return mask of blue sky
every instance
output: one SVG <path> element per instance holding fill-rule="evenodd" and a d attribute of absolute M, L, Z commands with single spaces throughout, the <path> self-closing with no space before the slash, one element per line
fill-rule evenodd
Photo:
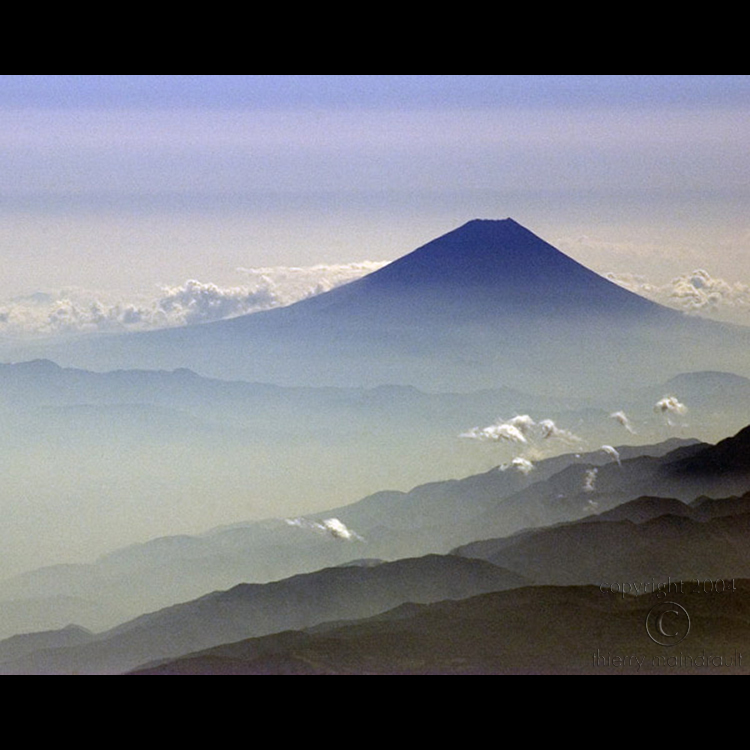
<path fill-rule="evenodd" d="M 285 108 L 338 106 L 380 108 L 425 107 L 442 108 L 446 107 L 561 106 L 623 105 L 634 106 L 743 106 L 747 104 L 748 76 L 694 75 L 588 75 L 570 76 L 548 75 L 450 75 L 436 76 L 414 75 L 352 75 L 346 76 L 312 75 L 261 76 L 257 75 L 100 75 L 76 76 L 0 75 L 0 101 L 4 106 L 67 107 L 220 108 Z"/>
<path fill-rule="evenodd" d="M 224 286 L 241 283 L 237 268 L 344 263 L 395 258 L 473 218 L 512 218 L 599 272 L 640 274 L 660 282 L 699 267 L 732 282 L 750 284 L 750 76 L 0 76 L 0 300 L 67 287 L 107 291 L 122 298 L 195 279 Z"/>

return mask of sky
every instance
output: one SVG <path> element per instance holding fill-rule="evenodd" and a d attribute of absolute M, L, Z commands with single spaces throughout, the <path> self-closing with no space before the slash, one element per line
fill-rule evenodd
<path fill-rule="evenodd" d="M 578 261 L 630 288 L 683 307 L 750 323 L 750 76 L 403 76 L 0 76 L 0 336 L 184 324 L 276 306 L 325 289 L 396 258 L 474 218 L 513 218 Z"/>

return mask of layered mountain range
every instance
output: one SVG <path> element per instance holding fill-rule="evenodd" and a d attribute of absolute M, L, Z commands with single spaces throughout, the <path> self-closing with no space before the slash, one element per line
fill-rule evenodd
<path fill-rule="evenodd" d="M 73 627 L 12 638 L 0 643 L 0 674 L 112 674 L 138 669 L 144 674 L 421 673 L 597 672 L 598 666 L 587 660 L 596 648 L 637 648 L 655 658 L 659 653 L 643 634 L 643 616 L 662 600 L 655 583 L 682 582 L 669 592 L 692 611 L 703 637 L 691 647 L 747 649 L 750 639 L 742 613 L 750 606 L 750 564 L 745 553 L 750 541 L 750 494 L 720 497 L 725 481 L 750 483 L 746 462 L 749 428 L 716 445 L 689 444 L 664 453 L 664 447 L 621 461 L 644 469 L 642 482 L 666 477 L 670 488 L 693 487 L 695 465 L 715 467 L 699 475 L 702 488 L 713 492 L 686 502 L 670 496 L 649 495 L 618 503 L 617 493 L 596 495 L 610 509 L 593 515 L 564 502 L 551 518 L 567 515 L 566 521 L 522 527 L 497 538 L 486 538 L 443 553 L 385 560 L 354 555 L 378 551 L 377 527 L 367 527 L 375 539 L 346 547 L 350 561 L 263 584 L 241 584 L 149 613 L 96 633 Z M 486 534 L 493 530 L 489 518 L 501 518 L 507 505 L 512 529 L 518 493 L 500 499 L 488 489 L 492 475 L 467 479 L 462 493 L 454 484 L 416 489 L 412 497 L 366 499 L 350 509 L 364 523 L 363 508 L 394 524 L 408 520 L 424 541 L 431 534 L 436 548 L 446 536 L 443 513 L 458 500 L 473 506 Z M 194 540 L 216 550 L 227 543 L 222 534 L 236 534 L 233 541 L 268 550 L 280 547 L 276 529 L 268 524 L 246 536 L 242 528 L 227 530 L 214 539 Z M 155 548 L 144 547 L 112 556 L 142 578 L 147 558 L 163 566 L 184 556 L 189 548 L 165 550 L 157 561 Z M 562 481 L 570 466 L 555 472 L 565 460 L 560 457 L 544 484 Z M 520 629 L 532 640 L 523 646 L 507 634 Z M 195 570 L 172 568 L 171 574 L 191 578 Z M 464 526 L 466 536 L 477 535 L 479 526 L 472 522 Z M 542 492 L 536 512 L 549 506 Z M 263 533 L 268 534 L 268 548 L 257 545 Z M 537 619 L 544 614 L 547 624 L 539 631 Z"/>
<path fill-rule="evenodd" d="M 0 642 L 0 673 L 116 673 L 224 643 L 376 615 L 407 602 L 435 602 L 525 586 L 597 586 L 603 581 L 642 581 L 657 575 L 682 579 L 750 578 L 750 565 L 744 552 L 750 542 L 750 468 L 746 463 L 750 427 L 714 446 L 688 441 L 676 447 L 674 442 L 624 452 L 619 463 L 595 454 L 561 456 L 539 464 L 540 481 L 495 470 L 483 475 L 415 488 L 411 493 L 381 493 L 322 516 L 235 526 L 200 537 L 165 539 L 115 552 L 94 565 L 43 569 L 2 583 L 3 597 L 34 594 L 41 599 L 63 593 L 110 608 L 146 609 L 169 589 L 169 581 L 183 581 L 182 592 L 212 590 L 211 581 L 253 581 L 275 569 L 276 581 L 236 585 L 129 620 L 121 613 L 122 624 L 92 632 L 68 628 Z M 582 486 L 571 487 L 570 477 L 594 469 L 611 476 L 596 494 Z M 147 594 L 132 599 L 134 578 Z M 744 495 L 726 496 L 727 488 L 744 486 Z M 632 498 L 646 487 L 665 493 Z M 603 512 L 590 511 L 593 496 Z M 478 539 L 454 549 L 451 543 Z M 338 523 L 325 527 L 326 517 Z"/>

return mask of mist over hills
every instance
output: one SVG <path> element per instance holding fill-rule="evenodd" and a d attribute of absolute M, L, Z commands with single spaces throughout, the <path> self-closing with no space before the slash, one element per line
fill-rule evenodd
<path fill-rule="evenodd" d="M 434 553 L 445 554 L 457 546 L 494 536 L 506 536 L 522 530 L 592 516 L 592 498 L 600 512 L 647 492 L 694 499 L 698 494 L 727 497 L 726 487 L 738 482 L 750 487 L 750 476 L 741 468 L 743 434 L 727 442 L 736 446 L 739 468 L 735 474 L 716 473 L 694 479 L 690 467 L 680 468 L 686 457 L 710 459 L 717 451 L 728 455 L 729 448 L 675 439 L 651 446 L 622 446 L 619 464 L 603 451 L 580 454 L 565 454 L 539 462 L 533 472 L 526 474 L 498 467 L 479 475 L 418 486 L 408 492 L 379 492 L 352 504 L 294 518 L 282 518 L 232 525 L 199 535 L 166 537 L 116 550 L 92 563 L 41 568 L 0 581 L 0 600 L 11 601 L 33 597 L 39 602 L 50 600 L 46 621 L 37 611 L 37 620 L 29 620 L 26 630 L 47 629 L 70 622 L 68 609 L 64 621 L 55 620 L 60 595 L 96 603 L 98 607 L 77 622 L 91 629 L 106 629 L 122 619 L 242 582 L 264 582 L 361 558 L 395 559 Z M 586 473 L 596 470 L 601 481 L 595 492 L 585 487 Z"/>
<path fill-rule="evenodd" d="M 511 219 L 471 221 L 365 277 L 286 307 L 201 325 L 113 337 L 93 337 L 36 353 L 65 365 L 100 370 L 127 368 L 164 369 L 189 368 L 203 375 L 291 385 L 371 386 L 386 383 L 413 385 L 426 390 L 470 390 L 495 387 L 499 384 L 541 392 L 588 393 L 631 384 L 633 377 L 660 381 L 686 370 L 717 368 L 750 376 L 744 353 L 750 340 L 750 330 L 689 317 L 634 294 L 583 267 Z"/>
<path fill-rule="evenodd" d="M 402 603 L 471 597 L 475 593 L 527 586 L 567 586 L 670 575 L 674 578 L 746 577 L 750 572 L 744 551 L 750 543 L 750 495 L 726 498 L 717 494 L 727 481 L 750 485 L 750 473 L 745 463 L 749 427 L 736 435 L 714 445 L 680 440 L 635 450 L 632 457 L 598 464 L 599 471 L 618 470 L 621 482 L 635 492 L 634 476 L 688 493 L 698 486 L 713 493 L 686 503 L 673 498 L 652 496 L 621 503 L 622 485 L 596 495 L 603 508 L 613 508 L 596 516 L 557 493 L 558 508 L 551 507 L 544 491 L 534 494 L 535 485 L 565 487 L 568 474 L 600 458 L 599 454 L 559 456 L 539 468 L 548 477 L 513 493 L 519 480 L 496 470 L 486 475 L 421 487 L 401 497 L 381 493 L 347 508 L 335 509 L 339 517 L 359 520 L 375 544 L 358 535 L 359 544 L 327 548 L 347 551 L 352 563 L 262 584 L 244 584 L 153 612 L 94 635 L 78 629 L 46 634 L 32 634 L 0 644 L 0 672 L 8 674 L 113 673 L 246 637 L 283 633 L 280 641 L 266 641 L 259 651 L 250 643 L 250 653 L 275 653 L 316 642 L 318 634 L 294 635 L 286 632 L 332 621 L 368 617 Z M 151 544 L 118 552 L 103 561 L 125 577 L 142 579 L 150 568 L 196 583 L 197 572 L 221 549 L 228 551 L 232 545 L 264 554 L 289 555 L 295 546 L 299 548 L 312 528 L 303 523 L 265 523 L 219 529 L 213 537 L 156 540 Z M 386 537 L 397 537 L 404 549 L 417 550 L 429 540 L 435 548 L 463 533 L 468 540 L 494 528 L 507 528 L 504 537 L 476 542 L 445 555 L 426 554 L 420 557 L 383 562 L 372 559 Z M 486 649 L 498 647 L 491 634 L 508 625 L 508 613 L 475 644 L 488 660 L 480 668 L 476 654 L 457 671 L 500 669 Z M 563 668 L 560 640 L 572 637 L 556 630 L 555 641 L 536 643 L 546 655 L 533 669 Z M 370 664 L 369 670 L 404 670 L 396 653 Z M 549 589 L 551 600 L 531 606 L 559 607 L 576 592 Z M 65 583 L 53 569 L 39 572 L 57 592 Z M 453 609 L 440 606 L 442 623 L 432 623 L 439 633 L 451 622 Z M 437 658 L 437 642 L 420 634 L 419 645 Z M 517 513 L 520 496 L 532 510 L 533 524 Z M 388 634 L 392 618 L 386 615 L 379 624 L 388 640 L 398 637 Z M 34 574 L 16 581 L 27 591 L 34 587 Z M 184 562 L 192 557 L 196 567 L 170 567 L 169 561 Z M 286 671 L 280 664 L 241 668 Z M 406 609 L 395 620 L 407 620 L 420 610 Z M 102 576 L 105 566 L 88 570 L 89 577 Z M 513 617 L 527 628 L 526 611 Z M 80 586 L 82 570 L 68 570 Z M 298 568 L 304 563 L 300 557 L 286 562 Z M 696 465 L 708 467 L 694 481 Z M 477 567 L 463 566 L 461 560 L 481 562 Z M 455 519 L 450 529 L 443 515 L 447 513 Z M 464 514 L 456 513 L 457 502 L 464 504 Z M 288 534 L 286 544 L 281 543 L 281 528 Z M 426 671 L 446 669 L 429 663 Z M 227 557 L 217 566 L 227 572 Z M 383 535 L 385 518 L 392 525 Z M 159 587 L 153 577 L 148 588 Z M 363 656 L 370 647 L 361 643 Z"/>
<path fill-rule="evenodd" d="M 513 469 L 502 474 L 502 483 L 517 482 L 516 491 L 545 477 L 540 459 L 568 453 L 599 454 L 603 445 L 614 445 L 625 459 L 630 448 L 662 443 L 673 437 L 719 440 L 750 421 L 745 405 L 750 381 L 728 373 L 685 373 L 669 384 L 643 386 L 600 398 L 555 398 L 501 386 L 481 391 L 429 393 L 410 386 L 381 386 L 370 388 L 291 388 L 270 384 L 205 378 L 187 370 L 163 371 L 123 370 L 104 373 L 61 367 L 48 359 L 0 365 L 0 445 L 3 455 L 0 489 L 5 499 L 4 525 L 0 532 L 0 565 L 6 576 L 57 562 L 81 564 L 131 543 L 166 536 L 193 536 L 218 525 L 327 512 L 379 491 L 407 492 L 423 484 L 480 475 L 499 466 Z M 573 443 L 550 436 L 531 445 L 461 437 L 482 426 L 515 415 L 533 415 L 538 424 L 549 418 L 579 439 Z M 687 403 L 687 413 L 673 418 L 653 411 L 657 399 L 672 391 Z M 534 468 L 526 478 L 510 462 L 519 455 L 532 459 Z M 612 418 L 614 410 L 626 410 L 629 430 Z M 595 466 L 612 459 L 603 452 L 589 461 Z M 14 598 L 32 598 L 36 595 L 16 592 Z M 571 482 L 583 484 L 583 477 L 571 475 Z M 452 518 L 447 510 L 441 523 Z"/>

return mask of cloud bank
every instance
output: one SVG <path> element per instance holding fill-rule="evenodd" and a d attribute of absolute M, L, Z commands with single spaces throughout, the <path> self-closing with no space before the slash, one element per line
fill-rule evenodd
<path fill-rule="evenodd" d="M 240 268 L 244 283 L 229 288 L 192 279 L 181 285 L 161 287 L 159 294 L 152 299 L 121 300 L 89 290 L 72 288 L 51 292 L 39 292 L 0 303 L 0 334 L 19 337 L 73 334 L 94 332 L 113 333 L 189 325 L 225 319 L 288 305 L 300 300 L 323 293 L 381 268 L 386 262 L 365 261 L 349 264 L 318 265 L 309 267 Z"/>
<path fill-rule="evenodd" d="M 631 291 L 659 303 L 682 311 L 688 314 L 698 314 L 750 325 L 750 286 L 739 282 L 729 282 L 723 279 L 714 277 L 704 269 L 699 269 L 675 277 L 668 283 L 661 285 L 651 283 L 643 276 L 625 273 L 607 273 L 606 278 Z"/>

